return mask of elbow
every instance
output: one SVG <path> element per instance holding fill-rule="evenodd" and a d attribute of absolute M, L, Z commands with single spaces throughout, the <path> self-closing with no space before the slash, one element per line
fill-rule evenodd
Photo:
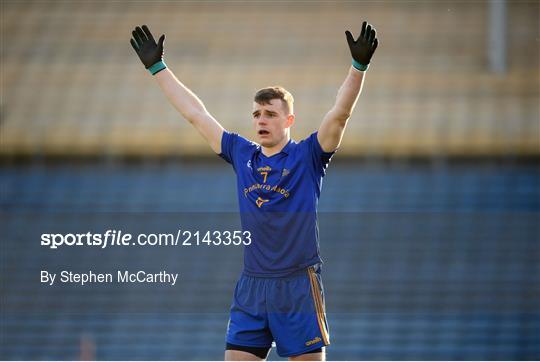
<path fill-rule="evenodd" d="M 332 123 L 333 125 L 337 125 L 341 128 L 345 127 L 351 115 L 350 111 L 344 108 L 333 107 L 331 110 L 326 116 L 325 119 Z"/>
<path fill-rule="evenodd" d="M 198 122 L 198 120 L 202 118 L 203 117 L 203 113 L 201 112 L 185 112 L 187 113 L 183 113 L 182 115 L 189 123 L 194 124 Z"/>
<path fill-rule="evenodd" d="M 351 116 L 352 112 L 352 109 L 345 107 L 334 107 L 333 112 L 333 118 L 337 120 L 341 123 L 346 123 Z"/>
<path fill-rule="evenodd" d="M 192 111 L 186 112 L 185 112 L 182 114 L 185 119 L 191 124 L 194 124 L 198 122 L 198 120 L 199 120 L 205 116 L 206 112 L 197 110 Z"/>
<path fill-rule="evenodd" d="M 194 124 L 196 121 L 197 116 L 196 115 L 195 113 L 182 113 L 182 115 L 190 124 Z"/>
<path fill-rule="evenodd" d="M 346 123 L 349 119 L 351 116 L 351 112 L 347 112 L 343 113 L 339 119 L 344 123 Z"/>
<path fill-rule="evenodd" d="M 336 114 L 335 118 L 336 120 L 340 125 L 340 126 L 344 127 L 351 116 L 351 112 L 341 112 L 337 114 Z"/>

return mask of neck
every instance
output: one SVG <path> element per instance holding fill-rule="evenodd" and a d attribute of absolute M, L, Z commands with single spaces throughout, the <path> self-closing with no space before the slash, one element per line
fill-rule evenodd
<path fill-rule="evenodd" d="M 287 136 L 279 143 L 271 147 L 269 147 L 261 146 L 261 150 L 263 154 L 267 157 L 270 157 L 280 152 L 286 146 L 290 139 L 290 136 Z"/>

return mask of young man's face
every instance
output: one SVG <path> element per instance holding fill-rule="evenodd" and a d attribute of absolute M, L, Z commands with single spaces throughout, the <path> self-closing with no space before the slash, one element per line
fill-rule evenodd
<path fill-rule="evenodd" d="M 253 105 L 253 122 L 256 134 L 257 142 L 265 147 L 272 147 L 280 143 L 285 138 L 288 136 L 288 131 L 294 120 L 294 115 L 290 114 L 286 111 L 286 107 L 281 99 L 272 99 L 269 104 L 261 104 L 254 102 Z"/>

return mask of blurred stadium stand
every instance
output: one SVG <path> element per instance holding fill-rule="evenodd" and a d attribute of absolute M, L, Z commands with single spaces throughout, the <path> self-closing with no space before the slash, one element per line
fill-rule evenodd
<path fill-rule="evenodd" d="M 333 163 L 328 173 L 320 206 L 321 251 L 325 261 L 324 270 L 328 315 L 334 344 L 327 350 L 329 359 L 412 360 L 520 360 L 540 358 L 540 253 L 539 249 L 540 171 L 529 165 L 502 166 L 497 164 L 437 166 L 426 164 L 417 166 Z M 100 220 L 105 226 L 133 230 L 126 218 L 166 231 L 167 218 L 179 225 L 188 218 L 202 220 L 237 208 L 234 190 L 233 172 L 227 165 L 175 163 L 159 165 L 73 165 L 13 167 L 0 173 L 2 228 L 2 359 L 77 359 L 80 337 L 95 341 L 97 360 L 221 359 L 228 312 L 235 281 L 241 268 L 241 251 L 237 248 L 186 249 L 110 248 L 102 252 L 76 248 L 45 250 L 37 244 L 41 232 L 101 230 L 89 226 Z M 77 288 L 70 290 L 35 286 L 37 276 L 44 265 L 57 270 L 167 269 L 181 272 L 178 288 Z M 207 212 L 210 199 L 215 201 L 212 216 Z"/>
<path fill-rule="evenodd" d="M 488 66 L 488 2 L 238 2 L 16 1 L 1 1 L 0 194 L 0 239 L 1 283 L 0 359 L 11 360 L 96 358 L 112 360 L 221 359 L 229 306 L 242 259 L 240 248 L 163 252 L 143 248 L 106 250 L 102 253 L 76 250 L 48 251 L 38 246 L 39 233 L 68 229 L 82 233 L 89 225 L 164 228 L 175 218 L 189 217 L 202 223 L 237 210 L 234 174 L 228 165 L 207 160 L 211 150 L 184 120 L 174 111 L 140 63 L 128 42 L 133 26 L 147 23 L 155 34 L 166 33 L 166 62 L 226 128 L 250 137 L 251 98 L 258 88 L 279 83 L 294 93 L 297 121 L 292 136 L 298 140 L 316 129 L 331 105 L 349 66 L 350 57 L 343 32 L 347 28 L 357 35 L 364 18 L 376 25 L 381 41 L 341 148 L 330 166 L 320 204 L 320 230 L 328 313 L 332 339 L 327 358 L 334 360 L 477 360 L 540 359 L 540 81 L 539 1 L 507 1 L 508 71 L 492 74 Z M 71 291 L 35 287 L 37 271 L 45 265 L 57 268 L 149 268 L 180 269 L 182 287 L 169 289 L 82 289 Z M 137 158 L 137 162 L 121 162 L 125 156 Z"/>
<path fill-rule="evenodd" d="M 373 61 L 362 97 L 348 127 L 341 154 L 483 155 L 488 154 L 538 154 L 540 150 L 539 131 L 539 3 L 535 1 L 508 1 L 508 71 L 504 74 L 492 74 L 488 69 L 488 2 L 345 2 L 281 3 L 259 2 L 162 2 L 156 3 L 112 1 L 58 2 L 2 1 L 2 90 L 1 155 L 185 155 L 211 152 L 192 128 L 173 109 L 141 65 L 128 42 L 134 25 L 146 23 L 157 34 L 166 33 L 165 60 L 181 80 L 198 94 L 212 113 L 228 129 L 251 136 L 251 101 L 256 89 L 280 83 L 295 95 L 297 120 L 293 136 L 300 138 L 315 130 L 332 104 L 349 66 L 350 56 L 344 34 L 346 28 L 358 34 L 363 18 L 376 24 L 381 42 Z"/>

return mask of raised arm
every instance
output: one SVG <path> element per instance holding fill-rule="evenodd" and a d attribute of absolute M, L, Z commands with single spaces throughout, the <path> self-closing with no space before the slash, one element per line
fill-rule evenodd
<path fill-rule="evenodd" d="M 141 27 L 136 27 L 132 34 L 131 44 L 142 62 L 149 71 L 155 78 L 164 93 L 170 102 L 179 112 L 183 117 L 191 123 L 209 144 L 215 153 L 221 153 L 221 140 L 224 129 L 214 117 L 208 112 L 200 99 L 180 81 L 176 77 L 163 61 L 163 44 L 165 39 L 165 35 L 161 36 L 157 43 L 146 25 Z"/>
<path fill-rule="evenodd" d="M 362 88 L 364 78 L 372 56 L 378 45 L 375 29 L 365 21 L 362 26 L 362 30 L 359 38 L 355 41 L 349 31 L 345 32 L 353 60 L 347 76 L 344 82 L 338 92 L 335 103 L 331 110 L 326 114 L 318 131 L 317 138 L 324 152 L 330 152 L 336 150 L 339 146 L 348 121 L 353 111 Z"/>

